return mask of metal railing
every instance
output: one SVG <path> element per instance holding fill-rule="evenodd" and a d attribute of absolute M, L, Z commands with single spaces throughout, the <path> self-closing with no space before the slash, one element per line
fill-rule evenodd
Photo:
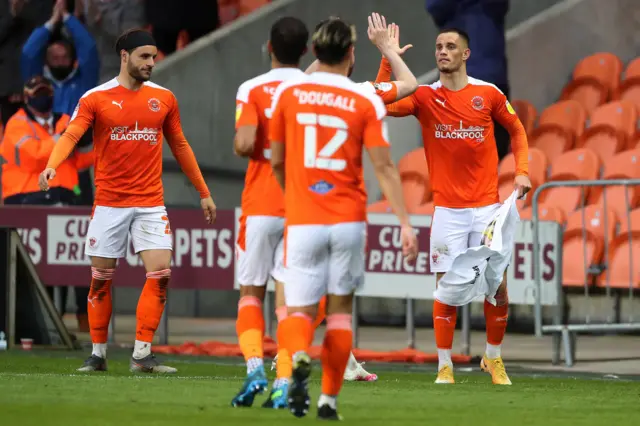
<path fill-rule="evenodd" d="M 558 280 L 558 302 L 555 308 L 553 325 L 544 325 L 542 307 L 540 300 L 541 290 L 541 267 L 540 262 L 534 262 L 534 279 L 536 287 L 536 298 L 534 308 L 535 334 L 539 337 L 550 332 L 554 337 L 552 353 L 552 359 L 553 363 L 559 363 L 561 348 L 564 353 L 566 366 L 573 366 L 575 359 L 575 333 L 626 332 L 640 330 L 640 322 L 636 321 L 633 314 L 634 288 L 634 267 L 633 256 L 633 243 L 630 213 L 631 207 L 629 197 L 629 188 L 635 186 L 640 186 L 640 179 L 615 179 L 613 180 L 584 180 L 547 182 L 537 188 L 534 193 L 532 202 L 533 216 L 533 259 L 539 259 L 540 253 L 539 230 L 539 205 L 540 194 L 545 190 L 552 188 L 565 187 L 569 188 L 581 187 L 581 206 L 586 206 L 586 199 L 585 195 L 587 187 L 602 187 L 602 200 L 604 239 L 604 256 L 602 265 L 590 265 L 587 254 L 587 227 L 584 207 L 582 211 L 583 268 L 585 273 L 584 297 L 589 307 L 583 324 L 570 324 L 569 318 L 564 318 L 565 306 L 563 279 Z M 620 316 L 616 315 L 617 323 L 613 323 L 610 314 L 605 322 L 592 322 L 591 315 L 591 297 L 592 289 L 590 283 L 591 277 L 605 273 L 605 295 L 610 298 L 612 294 L 610 283 L 611 271 L 610 265 L 609 222 L 606 193 L 608 187 L 621 187 L 625 188 L 625 202 L 626 218 L 620 218 L 621 223 L 626 224 L 629 247 L 629 282 L 628 295 L 631 306 L 631 311 L 627 322 L 620 321 Z M 622 292 L 616 292 L 616 310 L 620 309 L 619 298 Z M 563 274 L 562 268 L 558 273 Z"/>

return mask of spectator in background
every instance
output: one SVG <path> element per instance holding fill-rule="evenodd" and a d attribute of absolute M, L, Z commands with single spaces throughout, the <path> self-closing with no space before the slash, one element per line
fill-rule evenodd
<path fill-rule="evenodd" d="M 6 124 L 10 117 L 22 107 L 22 93 L 23 83 L 20 76 L 20 54 L 22 47 L 34 28 L 43 24 L 51 14 L 53 0 L 0 0 L 0 118 L 2 123 L 1 127 Z"/>
<path fill-rule="evenodd" d="M 77 18 L 68 12 L 64 0 L 57 0 L 51 18 L 42 26 L 35 29 L 23 47 L 22 54 L 21 68 L 23 80 L 27 81 L 31 76 L 44 75 L 52 81 L 54 86 L 54 102 L 53 111 L 57 113 L 63 113 L 71 115 L 81 96 L 87 91 L 96 86 L 98 82 L 100 62 L 95 41 L 91 35 Z M 56 34 L 57 25 L 61 25 L 69 32 L 71 40 L 66 39 Z"/>
<path fill-rule="evenodd" d="M 179 33 L 183 30 L 187 30 L 189 43 L 215 30 L 219 25 L 219 16 L 217 0 L 144 0 L 146 21 L 152 26 L 152 33 L 156 41 L 158 50 L 167 55 L 175 52 Z"/>
<path fill-rule="evenodd" d="M 78 170 L 89 167 L 93 162 L 93 151 L 85 153 L 78 151 L 63 163 L 58 170 L 49 191 L 45 192 L 41 191 L 38 185 L 39 175 L 45 168 L 56 141 L 68 125 L 70 118 L 67 114 L 53 112 L 54 90 L 52 83 L 42 76 L 36 76 L 29 79 L 23 89 L 24 107 L 20 109 L 8 121 L 0 148 L 0 153 L 6 162 L 2 166 L 2 193 L 4 204 L 11 205 L 78 205 Z M 88 331 L 87 307 L 87 292 L 76 289 L 77 316 L 80 331 Z M 62 288 L 63 294 L 62 300 L 66 302 L 67 288 Z M 49 291 L 52 297 L 53 288 L 49 287 Z M 63 303 L 63 316 L 66 303 Z"/>
<path fill-rule="evenodd" d="M 505 95 L 509 99 L 510 95 L 507 66 L 505 30 L 505 18 L 509 8 L 509 0 L 426 0 L 426 8 L 439 30 L 453 27 L 462 29 L 469 34 L 471 55 L 467 63 L 467 71 L 470 76 L 496 85 Z M 498 155 L 501 160 L 510 151 L 510 140 L 508 132 L 498 123 L 494 121 Z"/>
<path fill-rule="evenodd" d="M 113 78 L 120 70 L 120 57 L 113 54 L 115 43 L 119 35 L 130 29 L 144 27 L 145 21 L 143 0 L 86 0 L 86 23 L 91 30 L 95 38 L 102 61 L 100 72 L 100 82 L 104 82 Z"/>

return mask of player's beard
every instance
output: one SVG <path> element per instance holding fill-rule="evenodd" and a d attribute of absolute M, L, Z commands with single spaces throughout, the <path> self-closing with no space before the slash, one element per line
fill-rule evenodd
<path fill-rule="evenodd" d="M 142 83 L 150 80 L 150 73 L 148 77 L 143 75 L 142 75 L 141 71 L 130 63 L 129 65 L 128 63 L 128 72 L 131 77 L 137 81 Z"/>

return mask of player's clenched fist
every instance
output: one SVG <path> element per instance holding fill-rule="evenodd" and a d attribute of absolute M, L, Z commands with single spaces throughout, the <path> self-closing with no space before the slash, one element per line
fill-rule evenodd
<path fill-rule="evenodd" d="M 522 198 L 531 190 L 532 186 L 531 182 L 528 176 L 520 175 L 515 177 L 514 184 L 515 187 L 518 191 L 518 198 Z"/>
<path fill-rule="evenodd" d="M 39 186 L 42 191 L 48 191 L 49 189 L 49 185 L 48 181 L 56 177 L 56 173 L 55 169 L 51 168 L 47 168 L 40 174 L 39 179 Z"/>
<path fill-rule="evenodd" d="M 217 209 L 216 206 L 211 197 L 206 197 L 208 198 L 201 199 L 201 206 L 203 210 L 205 218 L 208 224 L 212 224 L 215 222 Z"/>
<path fill-rule="evenodd" d="M 409 225 L 401 226 L 401 234 L 402 248 L 403 254 L 406 258 L 409 263 L 411 263 L 417 258 L 418 250 L 418 244 L 416 234 L 413 228 Z"/>

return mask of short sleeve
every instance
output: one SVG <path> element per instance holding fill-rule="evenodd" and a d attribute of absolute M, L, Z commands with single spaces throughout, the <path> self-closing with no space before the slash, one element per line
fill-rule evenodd
<path fill-rule="evenodd" d="M 363 138 L 363 142 L 366 147 L 388 147 L 390 144 L 387 123 L 383 120 L 386 114 L 383 105 L 378 108 L 373 104 L 366 113 Z M 380 108 L 382 109 L 382 113 L 380 113 Z M 383 103 L 379 100 L 380 103 Z"/>
<path fill-rule="evenodd" d="M 252 102 L 245 103 L 244 101 L 236 100 L 235 127 L 237 129 L 243 126 L 258 126 L 258 115 L 256 107 Z"/>

